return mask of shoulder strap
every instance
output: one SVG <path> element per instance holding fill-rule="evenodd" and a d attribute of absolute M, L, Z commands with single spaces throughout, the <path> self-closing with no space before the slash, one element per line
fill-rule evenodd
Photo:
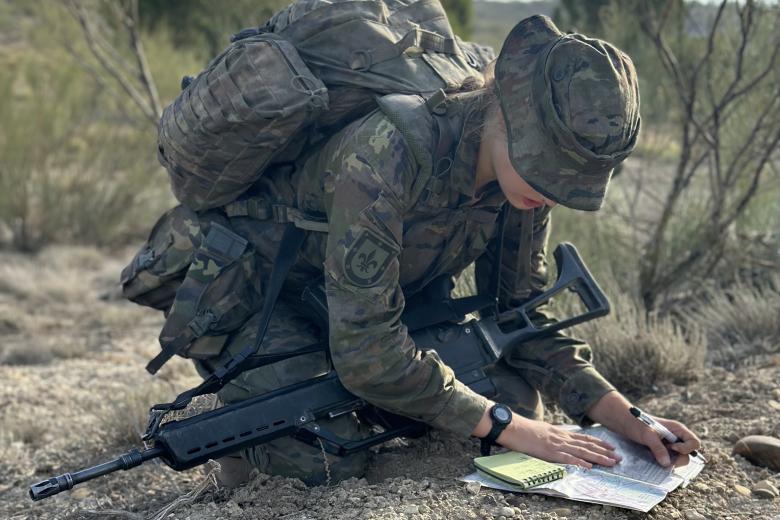
<path fill-rule="evenodd" d="M 444 90 L 439 90 L 428 98 L 418 95 L 391 94 L 376 99 L 380 109 L 390 121 L 403 135 L 418 165 L 419 173 L 414 182 L 410 196 L 411 200 L 419 200 L 426 192 L 435 191 L 436 179 L 430 179 L 449 172 L 449 165 L 444 163 L 452 160 L 449 156 L 458 136 L 455 124 L 447 114 L 448 101 Z"/>

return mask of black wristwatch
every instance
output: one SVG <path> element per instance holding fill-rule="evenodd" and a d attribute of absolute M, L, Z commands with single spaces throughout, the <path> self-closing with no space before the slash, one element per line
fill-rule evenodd
<path fill-rule="evenodd" d="M 482 456 L 486 456 L 490 455 L 491 448 L 501 433 L 511 422 L 513 416 L 512 411 L 508 406 L 501 404 L 495 404 L 489 411 L 490 417 L 492 421 L 492 425 L 491 429 L 487 435 L 481 439 L 481 452 Z"/>

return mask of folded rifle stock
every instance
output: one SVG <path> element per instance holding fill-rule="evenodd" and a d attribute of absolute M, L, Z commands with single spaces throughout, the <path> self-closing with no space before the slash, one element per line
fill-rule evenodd
<path fill-rule="evenodd" d="M 292 436 L 304 442 L 315 443 L 331 453 L 343 456 L 380 444 L 396 437 L 421 435 L 427 427 L 422 423 L 377 409 L 351 393 L 341 384 L 334 370 L 327 374 L 191 417 L 161 424 L 149 440 L 151 447 L 142 451 L 134 449 L 112 461 L 79 471 L 51 478 L 32 485 L 28 493 L 33 500 L 40 500 L 71 488 L 75 485 L 118 470 L 126 470 L 158 457 L 174 470 L 185 470 L 250 446 L 261 444 L 283 436 Z M 495 388 L 483 370 L 498 360 L 504 351 L 524 342 L 609 313 L 608 301 L 571 244 L 563 243 L 556 248 L 554 255 L 558 269 L 558 279 L 550 289 L 517 307 L 502 313 L 462 322 L 467 313 L 492 307 L 495 300 L 479 296 L 451 300 L 449 281 L 420 299 L 410 299 L 404 319 L 419 350 L 432 350 L 453 369 L 458 379 L 476 392 L 489 397 L 495 395 Z M 365 439 L 353 440 L 341 438 L 320 424 L 321 420 L 353 412 L 366 415 L 383 427 L 383 431 Z M 531 320 L 533 310 L 564 290 L 574 291 L 580 298 L 585 311 L 563 320 L 539 326 Z M 318 294 L 311 293 L 306 297 L 317 306 Z M 328 309 L 319 309 L 326 317 Z"/>

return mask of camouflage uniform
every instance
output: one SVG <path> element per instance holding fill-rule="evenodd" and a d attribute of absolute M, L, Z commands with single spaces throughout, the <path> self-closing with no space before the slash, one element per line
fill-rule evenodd
<path fill-rule="evenodd" d="M 327 236 L 311 232 L 284 293 L 298 298 L 304 285 L 324 272 L 330 317 L 330 347 L 334 365 L 344 385 L 357 395 L 382 408 L 411 417 L 467 437 L 483 414 L 487 401 L 456 380 L 451 369 L 434 357 L 416 349 L 399 317 L 404 307 L 404 293 L 446 272 L 455 276 L 476 259 L 479 285 L 484 288 L 491 265 L 499 211 L 506 198 L 494 183 L 474 202 L 475 165 L 483 114 L 469 114 L 451 171 L 444 205 L 409 200 L 418 168 L 403 136 L 379 111 L 347 127 L 310 158 L 291 176 L 270 174 L 263 178 L 261 191 L 276 201 L 327 214 L 330 226 Z M 502 393 L 499 399 L 532 417 L 542 417 L 538 389 L 558 398 L 567 414 L 582 422 L 587 407 L 612 388 L 590 365 L 591 351 L 587 345 L 560 335 L 541 341 L 526 343 L 491 372 Z M 504 242 L 502 300 L 506 302 L 526 297 L 546 281 L 545 247 L 549 230 L 549 209 L 525 212 L 512 210 Z M 323 354 L 314 354 L 244 373 L 219 394 L 225 402 L 232 402 L 322 373 L 327 368 Z M 321 480 L 323 469 L 321 452 L 289 439 L 248 450 L 248 459 L 266 471 L 304 476 L 310 482 Z M 264 352 L 291 350 L 316 342 L 318 331 L 291 303 L 278 307 L 262 348 Z M 264 272 L 268 273 L 283 228 L 277 224 L 234 217 L 230 224 L 241 235 L 249 238 L 263 258 Z M 533 252 L 517 250 L 525 233 L 531 233 Z M 309 465 L 297 472 L 288 467 L 296 457 L 306 458 Z M 248 342 L 232 339 L 226 352 L 234 353 Z M 243 335 L 255 333 L 254 319 L 243 328 Z"/>
<path fill-rule="evenodd" d="M 424 104 L 418 96 L 394 96 L 387 105 L 346 127 L 294 167 L 266 172 L 249 197 L 257 205 L 280 204 L 328 216 L 328 233 L 309 233 L 260 351 L 264 353 L 292 350 L 315 342 L 321 333 L 296 304 L 304 286 L 323 275 L 329 307 L 329 344 L 333 363 L 345 387 L 376 406 L 467 437 L 481 418 L 489 402 L 456 380 L 452 370 L 434 354 L 418 350 L 400 319 L 405 299 L 440 274 L 456 276 L 475 261 L 478 289 L 486 291 L 497 248 L 498 215 L 506 200 L 496 181 L 475 194 L 476 163 L 485 110 L 479 93 L 458 95 L 448 104 L 446 116 L 459 136 L 444 168 L 435 165 L 433 175 L 423 175 L 419 140 L 412 139 L 416 126 L 426 129 L 424 118 L 412 117 Z M 574 145 L 540 112 L 541 127 L 507 120 L 512 164 L 529 167 L 529 182 L 554 200 L 581 209 L 598 209 L 612 168 L 633 144 L 639 124 L 631 114 L 613 124 L 622 115 L 616 109 L 602 123 L 592 113 L 580 124 L 581 115 L 566 100 L 581 95 L 576 91 L 555 103 L 574 117 L 562 123 L 578 129 Z M 489 371 L 500 392 L 497 398 L 528 417 L 542 418 L 540 391 L 557 400 L 564 411 L 578 423 L 587 423 L 586 410 L 613 387 L 592 367 L 590 346 L 561 334 L 517 346 Z M 546 207 L 525 211 L 509 209 L 501 268 L 500 306 L 506 307 L 542 289 L 547 279 L 546 248 L 550 227 L 550 208 Z M 324 452 L 289 438 L 245 450 L 243 457 L 264 472 L 296 476 L 311 484 L 325 482 Z M 312 354 L 243 373 L 219 393 L 222 400 L 229 403 L 319 374 L 327 369 L 324 354 Z M 548 19 L 537 17 L 513 30 L 514 37 L 533 38 L 540 34 L 553 43 L 530 48 L 550 54 L 557 44 L 560 59 L 549 62 L 570 66 L 538 73 L 576 85 L 590 65 L 568 46 L 576 38 L 553 33 Z M 260 272 L 268 273 L 283 230 L 280 224 L 233 216 L 229 225 L 254 246 Z M 545 185 L 539 158 L 549 160 L 538 135 L 532 139 L 539 147 L 519 149 L 530 131 L 555 134 L 555 145 L 564 149 L 568 166 L 550 173 L 551 185 Z M 221 356 L 198 364 L 204 373 L 245 346 L 256 329 L 256 317 L 230 338 Z M 362 473 L 365 453 L 341 459 L 327 455 L 331 477 L 335 480 Z M 509 118 L 505 99 L 532 94 L 520 91 L 510 75 L 524 68 L 517 64 L 508 72 L 499 56 L 496 89 L 514 88 L 501 99 L 505 118 Z M 350 439 L 364 434 L 355 416 L 342 416 L 329 426 Z M 580 165 L 589 177 L 582 190 L 575 188 L 574 165 Z M 583 81 L 599 83 L 603 64 L 594 62 Z M 411 106 L 406 118 L 393 117 L 393 106 Z M 627 125 L 633 128 L 623 137 L 613 135 Z"/>

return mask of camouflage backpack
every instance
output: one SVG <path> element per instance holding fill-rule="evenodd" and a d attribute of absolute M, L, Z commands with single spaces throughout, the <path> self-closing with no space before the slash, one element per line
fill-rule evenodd
<path fill-rule="evenodd" d="M 241 31 L 232 38 L 233 43 L 195 78 L 185 78 L 181 94 L 165 109 L 159 124 L 158 158 L 169 173 L 173 194 L 185 205 L 196 211 L 219 207 L 234 200 L 256 182 L 269 165 L 294 160 L 302 150 L 377 107 L 375 97 L 392 93 L 429 95 L 441 89 L 447 93 L 481 86 L 481 71 L 493 56 L 492 49 L 461 41 L 453 33 L 439 0 L 300 0 L 274 15 L 263 27 Z"/>
<path fill-rule="evenodd" d="M 173 191 L 182 204 L 162 216 L 143 247 L 122 273 L 123 294 L 133 302 L 163 310 L 167 318 L 159 339 L 163 350 L 146 368 L 154 374 L 174 354 L 197 359 L 211 358 L 221 352 L 231 333 L 239 329 L 262 306 L 264 315 L 275 299 L 268 287 L 260 287 L 261 279 L 271 287 L 286 275 L 284 270 L 266 277 L 256 271 L 254 246 L 230 228 L 230 216 L 249 216 L 259 219 L 269 218 L 307 230 L 327 231 L 327 223 L 314 221 L 294 208 L 252 207 L 252 199 L 235 200 L 271 166 L 276 167 L 297 157 L 305 147 L 311 146 L 379 106 L 386 108 L 379 96 L 390 93 L 423 93 L 433 109 L 444 99 L 443 91 L 466 90 L 481 85 L 481 70 L 493 56 L 491 49 L 460 41 L 453 35 L 439 0 L 334 1 L 300 0 L 272 17 L 262 28 L 241 31 L 228 49 L 212 61 L 200 75 L 187 83 L 178 98 L 166 108 L 159 124 L 159 158 L 169 173 Z M 287 250 L 287 263 L 298 250 L 283 241 L 279 251 Z M 443 143 L 447 133 L 430 131 Z M 425 161 L 417 147 L 410 143 L 418 160 Z"/>

